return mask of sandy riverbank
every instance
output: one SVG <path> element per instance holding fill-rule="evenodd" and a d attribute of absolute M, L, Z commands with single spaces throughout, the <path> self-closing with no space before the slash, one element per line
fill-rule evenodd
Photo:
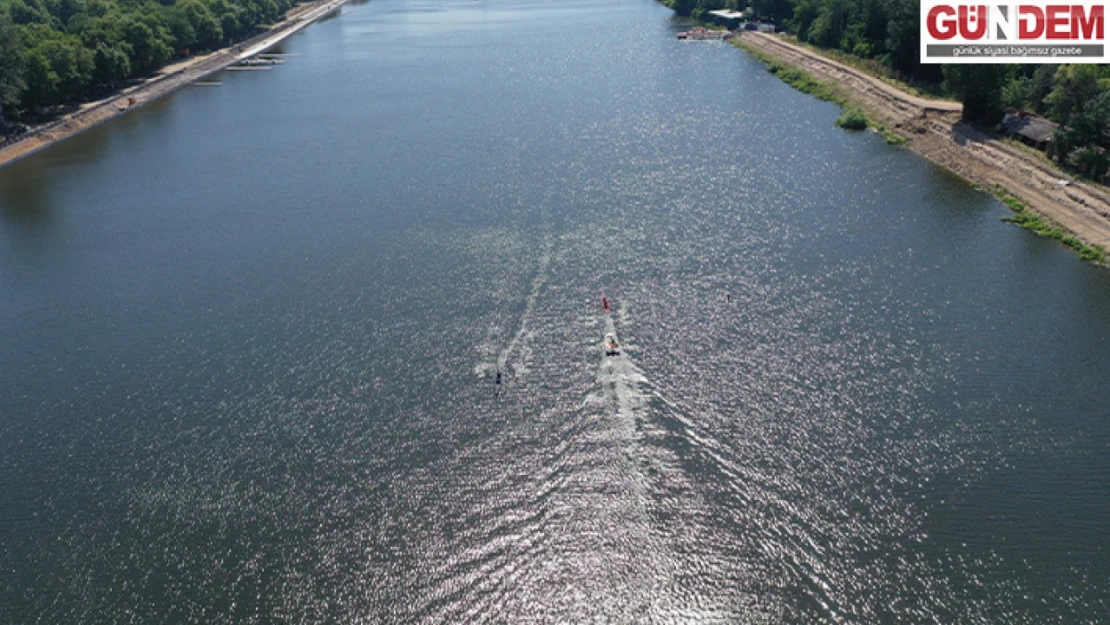
<path fill-rule="evenodd" d="M 293 7 L 286 15 L 285 19 L 265 32 L 234 46 L 185 60 L 165 67 L 152 77 L 101 100 L 83 105 L 76 111 L 51 122 L 34 128 L 23 140 L 0 149 L 0 167 L 27 156 L 161 97 L 177 89 L 268 49 L 345 4 L 349 0 L 316 0 Z"/>
<path fill-rule="evenodd" d="M 870 119 L 877 121 L 908 140 L 908 147 L 933 162 L 985 188 L 1000 186 L 1026 204 L 1028 210 L 1057 224 L 1088 245 L 1101 246 L 1110 252 L 1110 196 L 1098 187 L 1077 181 L 1038 156 L 990 138 L 959 122 L 961 105 L 955 102 L 925 99 L 911 95 L 889 84 L 802 47 L 791 44 L 778 36 L 744 31 L 740 39 L 741 45 L 750 46 L 763 54 L 804 70 L 819 80 L 835 83 L 850 102 L 865 111 Z"/>

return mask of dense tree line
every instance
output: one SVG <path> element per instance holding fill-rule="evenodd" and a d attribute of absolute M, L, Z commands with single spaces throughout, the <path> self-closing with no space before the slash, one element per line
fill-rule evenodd
<path fill-rule="evenodd" d="M 79 101 L 93 94 L 115 88 L 128 79 L 149 75 L 177 55 L 220 47 L 253 34 L 258 25 L 277 22 L 296 0 L 0 0 L 0 108 L 11 116 L 33 114 L 51 106 Z"/>
<path fill-rule="evenodd" d="M 884 65 L 910 82 L 937 84 L 964 104 L 964 119 L 990 126 L 1000 121 L 1007 107 L 1040 114 L 1062 126 L 1054 140 L 1054 158 L 1098 181 L 1110 178 L 1110 65 L 940 65 L 920 63 L 920 0 L 662 0 L 681 15 L 704 19 L 707 11 L 725 8 L 739 11 L 749 7 L 758 19 L 769 21 L 803 41 L 826 49 L 836 49 Z"/>

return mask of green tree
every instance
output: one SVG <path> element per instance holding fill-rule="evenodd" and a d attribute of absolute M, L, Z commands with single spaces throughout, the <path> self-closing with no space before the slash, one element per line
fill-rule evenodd
<path fill-rule="evenodd" d="M 982 65 L 964 64 L 943 65 L 944 86 L 946 90 L 963 103 L 963 119 L 987 123 L 996 123 L 1002 116 L 1001 96 L 1003 83 L 1007 80 L 1009 73 L 1008 66 L 989 64 Z"/>
<path fill-rule="evenodd" d="M 65 32 L 78 36 L 79 36 L 93 23 L 93 19 L 88 13 L 77 13 L 68 20 L 65 27 Z"/>
<path fill-rule="evenodd" d="M 808 34 L 812 25 L 819 15 L 820 7 L 812 0 L 799 0 L 795 3 L 789 27 L 793 30 L 801 35 Z"/>
<path fill-rule="evenodd" d="M 166 29 L 172 38 L 172 47 L 178 51 L 189 49 L 195 45 L 198 40 L 196 31 L 185 12 L 178 6 L 171 6 L 166 8 L 163 14 L 163 19 L 166 25 Z"/>
<path fill-rule="evenodd" d="M 761 19 L 771 21 L 777 24 L 782 24 L 792 17 L 794 13 L 794 3 L 790 0 L 751 0 L 750 5 Z"/>
<path fill-rule="evenodd" d="M 116 47 L 105 43 L 98 43 L 94 55 L 94 83 L 111 87 L 131 76 L 130 54 L 128 49 L 123 48 L 128 45 L 123 43 Z"/>
<path fill-rule="evenodd" d="M 1110 155 L 1107 151 L 1110 146 L 1110 91 L 1104 91 L 1092 99 L 1083 103 L 1080 109 L 1071 116 L 1070 123 L 1058 130 L 1055 139 L 1056 156 L 1058 160 L 1074 167 L 1092 179 L 1104 179 L 1110 166 Z"/>
<path fill-rule="evenodd" d="M 172 57 L 172 50 L 164 41 L 157 37 L 154 31 L 146 24 L 130 18 L 121 23 L 120 30 L 123 40 L 130 46 L 131 52 L 130 64 L 135 75 L 145 75 L 163 65 Z"/>
<path fill-rule="evenodd" d="M 1012 77 L 1003 85 L 1001 99 L 1003 106 L 1039 113 L 1044 113 L 1044 99 L 1054 87 L 1054 76 L 1058 66 L 1049 64 L 1047 65 L 1018 65 L 1012 66 Z"/>
<path fill-rule="evenodd" d="M 198 0 L 184 0 L 179 6 L 193 28 L 199 44 L 203 46 L 216 46 L 224 37 L 223 31 L 218 20 L 212 14 L 208 7 Z"/>
<path fill-rule="evenodd" d="M 885 41 L 886 57 L 890 66 L 896 70 L 916 75 L 927 80 L 940 81 L 942 77 L 940 67 L 936 65 L 922 66 L 920 62 L 920 6 L 918 0 L 888 0 L 883 12 L 888 21 Z"/>
<path fill-rule="evenodd" d="M 810 42 L 822 47 L 829 48 L 838 47 L 845 34 L 847 23 L 850 0 L 821 0 L 818 6 L 816 16 L 805 34 L 805 39 Z"/>
<path fill-rule="evenodd" d="M 63 25 L 68 24 L 69 20 L 75 15 L 87 12 L 85 0 L 51 0 L 47 5 L 48 10 L 53 17 L 57 19 L 58 23 Z"/>
<path fill-rule="evenodd" d="M 1055 81 L 1055 75 L 1060 65 L 1052 64 L 1036 65 L 1029 82 L 1027 95 L 1028 99 L 1026 105 L 1029 110 L 1042 114 L 1046 111 L 1044 101 L 1053 88 Z"/>
<path fill-rule="evenodd" d="M 112 0 L 88 0 L 86 4 L 86 12 L 92 17 L 102 17 L 114 13 L 121 12 Z"/>
<path fill-rule="evenodd" d="M 689 16 L 697 6 L 696 0 L 665 0 L 665 4 L 676 12 L 679 16 Z"/>
<path fill-rule="evenodd" d="M 1098 66 L 1086 64 L 1060 66 L 1053 79 L 1054 87 L 1044 100 L 1046 112 L 1050 118 L 1064 124 L 1068 124 L 1073 112 L 1080 110 L 1084 103 L 1095 98 L 1100 92 L 1100 74 Z"/>
<path fill-rule="evenodd" d="M 0 122 L 4 121 L 3 110 L 7 107 L 12 107 L 18 103 L 26 87 L 24 79 L 24 65 L 20 39 L 15 27 L 7 13 L 0 11 Z"/>
<path fill-rule="evenodd" d="M 51 72 L 55 78 L 54 95 L 57 103 L 76 100 L 80 98 L 88 85 L 92 83 L 95 66 L 92 52 L 85 48 L 77 38 L 68 35 L 64 35 L 42 42 L 38 49 L 49 63 Z"/>
<path fill-rule="evenodd" d="M 123 40 L 118 20 L 105 17 L 91 17 L 81 29 L 79 36 L 86 47 L 94 50 L 100 45 L 114 46 Z"/>
<path fill-rule="evenodd" d="M 13 23 L 20 25 L 39 24 L 50 24 L 52 19 L 49 13 L 39 0 L 33 0 L 26 2 L 23 0 L 9 0 L 8 11 Z"/>
<path fill-rule="evenodd" d="M 26 86 L 21 103 L 24 109 L 35 110 L 56 102 L 58 78 L 51 68 L 49 60 L 39 49 L 35 48 L 26 52 L 23 59 L 25 82 Z"/>

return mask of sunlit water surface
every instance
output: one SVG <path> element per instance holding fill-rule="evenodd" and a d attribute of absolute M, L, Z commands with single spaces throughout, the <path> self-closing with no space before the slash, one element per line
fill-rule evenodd
<path fill-rule="evenodd" d="M 793 91 L 727 44 L 677 42 L 671 12 L 648 0 L 377 0 L 345 9 L 284 44 L 287 63 L 271 71 L 220 73 L 221 87 L 192 87 L 0 172 L 0 621 L 7 623 L 288 623 L 467 622 L 840 623 L 1104 623 L 1110 620 L 1110 384 L 1110 276 L 1059 247 L 1000 222 L 1005 207 L 878 136 L 835 129 L 836 108 Z M 601 353 L 607 330 L 623 344 L 619 357 Z M 602 289 L 614 303 L 611 317 L 600 311 Z"/>

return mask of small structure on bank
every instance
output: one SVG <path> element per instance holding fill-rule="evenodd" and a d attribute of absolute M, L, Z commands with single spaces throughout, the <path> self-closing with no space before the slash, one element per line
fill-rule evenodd
<path fill-rule="evenodd" d="M 1015 109 L 1007 109 L 1000 126 L 1007 132 L 1017 137 L 1022 141 L 1051 155 L 1053 138 L 1059 126 L 1047 119 L 1028 112 Z"/>
<path fill-rule="evenodd" d="M 746 13 L 741 11 L 719 10 L 715 10 L 706 12 L 714 21 L 723 25 L 733 31 L 742 22 L 746 19 Z"/>
<path fill-rule="evenodd" d="M 706 12 L 714 21 L 734 31 L 742 31 L 742 30 L 772 33 L 777 32 L 774 24 L 750 20 L 757 17 L 754 11 L 748 9 L 744 11 L 716 10 Z"/>

